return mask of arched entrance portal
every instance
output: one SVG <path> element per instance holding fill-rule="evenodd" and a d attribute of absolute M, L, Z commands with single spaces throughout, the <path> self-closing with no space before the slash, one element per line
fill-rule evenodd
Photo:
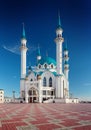
<path fill-rule="evenodd" d="M 28 101 L 29 103 L 33 103 L 37 101 L 38 101 L 38 90 L 34 88 L 31 88 L 28 92 L 28 96 L 29 94 L 28 98 L 29 96 Z"/>

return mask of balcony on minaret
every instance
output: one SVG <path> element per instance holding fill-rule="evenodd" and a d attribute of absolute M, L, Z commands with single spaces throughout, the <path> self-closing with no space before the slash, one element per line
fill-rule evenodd
<path fill-rule="evenodd" d="M 62 36 L 63 30 L 60 26 L 58 29 L 57 27 L 56 34 L 57 38 L 58 36 Z"/>
<path fill-rule="evenodd" d="M 58 36 L 60 37 L 56 37 L 55 42 L 57 43 L 61 43 L 59 42 L 63 43 L 64 42 L 64 38 L 61 36 L 62 37 Z"/>
<path fill-rule="evenodd" d="M 69 56 L 68 55 L 64 55 L 64 61 L 68 61 L 69 60 Z"/>
<path fill-rule="evenodd" d="M 26 50 L 27 52 L 28 48 L 24 45 L 21 45 L 20 48 L 20 50 Z"/>

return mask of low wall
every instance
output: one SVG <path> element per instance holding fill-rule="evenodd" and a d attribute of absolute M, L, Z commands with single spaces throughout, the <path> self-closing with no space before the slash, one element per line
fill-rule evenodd
<path fill-rule="evenodd" d="M 42 103 L 53 103 L 53 101 L 56 103 L 79 103 L 79 100 L 77 98 L 73 98 L 71 99 L 53 99 L 55 100 L 51 99 L 47 100 Z"/>

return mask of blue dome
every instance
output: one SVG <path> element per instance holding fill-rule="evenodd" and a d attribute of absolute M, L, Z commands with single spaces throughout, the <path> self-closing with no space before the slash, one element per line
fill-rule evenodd
<path fill-rule="evenodd" d="M 56 62 L 53 58 L 49 57 L 45 57 L 47 58 L 43 58 L 39 60 L 38 59 L 38 64 L 44 65 L 43 64 L 47 63 L 48 65 L 53 64 L 56 66 Z"/>

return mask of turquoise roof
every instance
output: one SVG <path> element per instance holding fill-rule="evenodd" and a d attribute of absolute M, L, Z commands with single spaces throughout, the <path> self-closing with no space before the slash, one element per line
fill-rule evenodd
<path fill-rule="evenodd" d="M 36 74 L 41 75 L 42 75 L 43 71 L 41 71 Z"/>
<path fill-rule="evenodd" d="M 53 72 L 49 71 L 50 72 L 55 76 L 63 76 L 61 74 L 57 74 L 57 72 Z M 41 75 L 46 72 L 41 71 L 36 73 L 37 75 Z"/>
<path fill-rule="evenodd" d="M 35 71 L 31 71 L 36 75 L 34 76 L 39 75 L 41 76 L 44 72 L 45 74 L 45 71 L 35 72 L 37 71 Z M 61 74 L 57 74 L 57 72 L 53 71 L 55 72 L 48 71 L 51 73 L 55 76 L 64 76 Z"/>
<path fill-rule="evenodd" d="M 38 61 L 38 64 L 44 65 L 43 64 L 47 63 L 48 65 L 53 64 L 56 66 L 56 62 L 53 58 L 49 57 L 45 57 L 47 58 L 43 58 Z"/>
<path fill-rule="evenodd" d="M 52 72 L 54 76 L 57 76 L 57 72 Z"/>

